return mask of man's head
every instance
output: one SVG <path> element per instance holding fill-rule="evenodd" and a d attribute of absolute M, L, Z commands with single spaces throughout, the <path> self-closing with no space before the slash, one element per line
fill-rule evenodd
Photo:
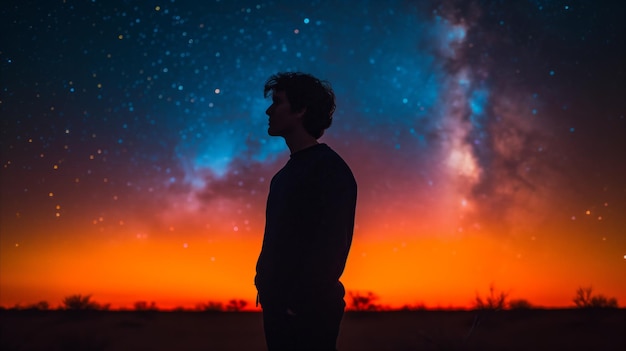
<path fill-rule="evenodd" d="M 297 72 L 288 72 L 272 75 L 266 82 L 264 88 L 264 94 L 267 98 L 270 94 L 284 96 L 289 104 L 292 113 L 302 113 L 302 125 L 308 133 L 316 139 L 322 136 L 324 132 L 332 123 L 332 116 L 335 110 L 335 96 L 333 91 L 328 82 L 322 81 L 309 74 Z M 270 109 L 278 102 L 274 99 L 274 104 L 268 108 L 268 114 L 270 114 Z"/>

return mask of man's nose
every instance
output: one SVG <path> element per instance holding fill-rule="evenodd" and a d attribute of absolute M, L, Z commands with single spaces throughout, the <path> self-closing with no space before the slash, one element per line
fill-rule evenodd
<path fill-rule="evenodd" d="M 269 117 L 271 107 L 270 105 L 266 110 L 265 112 Z"/>

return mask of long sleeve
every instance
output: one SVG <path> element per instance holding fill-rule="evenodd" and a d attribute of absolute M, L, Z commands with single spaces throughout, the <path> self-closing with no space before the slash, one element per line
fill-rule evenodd
<path fill-rule="evenodd" d="M 296 250 L 299 254 L 294 263 L 297 267 L 296 274 L 290 295 L 292 304 L 296 306 L 313 306 L 318 302 L 323 303 L 325 298 L 343 298 L 343 287 L 337 283 L 344 269 L 352 241 L 357 193 L 357 186 L 352 174 L 343 167 L 330 167 L 323 170 L 319 176 L 313 180 L 315 185 L 310 189 L 311 197 L 305 212 L 309 214 L 306 223 L 302 223 L 300 239 Z"/>
<path fill-rule="evenodd" d="M 352 240 L 357 192 L 356 182 L 347 164 L 324 143 L 296 155 L 275 175 L 271 182 L 266 211 L 266 224 L 263 245 L 257 264 L 257 275 L 255 280 L 262 304 L 280 304 L 292 308 L 300 308 L 304 306 L 313 306 L 327 299 L 343 299 L 344 291 L 339 279 L 344 269 Z"/>

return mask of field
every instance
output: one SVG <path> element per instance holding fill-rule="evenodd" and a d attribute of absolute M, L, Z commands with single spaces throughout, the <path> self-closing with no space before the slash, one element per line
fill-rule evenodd
<path fill-rule="evenodd" d="M 626 350 L 626 309 L 566 309 L 562 310 L 523 310 L 490 312 L 466 311 L 406 311 L 384 312 L 348 312 L 344 319 L 338 343 L 339 351 L 433 350 Z M 262 327 L 261 313 L 252 312 L 177 312 L 89 311 L 85 312 L 63 311 L 25 311 L 3 310 L 0 314 L 0 349 L 4 351 L 31 350 L 232 350 L 265 350 Z"/>

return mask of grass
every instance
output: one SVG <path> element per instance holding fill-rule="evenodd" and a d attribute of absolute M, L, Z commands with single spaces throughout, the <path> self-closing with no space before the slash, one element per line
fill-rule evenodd
<path fill-rule="evenodd" d="M 337 347 L 342 351 L 427 350 L 625 350 L 626 344 L 623 332 L 626 328 L 626 309 L 569 309 L 563 310 L 467 311 L 404 311 L 382 312 L 346 312 Z M 6 351 L 29 350 L 221 350 L 265 350 L 261 314 L 254 312 L 223 313 L 136 311 L 20 311 L 0 310 L 0 349 Z"/>

